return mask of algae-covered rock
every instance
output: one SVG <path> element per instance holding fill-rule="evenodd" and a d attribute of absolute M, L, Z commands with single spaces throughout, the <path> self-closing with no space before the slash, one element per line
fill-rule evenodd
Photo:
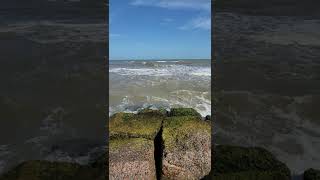
<path fill-rule="evenodd" d="M 127 178 L 140 179 L 156 179 L 156 177 L 166 179 L 200 179 L 209 173 L 211 168 L 211 129 L 210 122 L 202 120 L 201 116 L 198 112 L 191 108 L 172 108 L 169 114 L 167 111 L 146 109 L 141 111 L 137 114 L 127 113 L 117 113 L 110 118 L 109 125 L 109 130 L 111 139 L 109 148 L 109 179 L 123 179 Z"/>
<path fill-rule="evenodd" d="M 165 116 L 162 112 L 155 110 L 145 110 L 138 113 L 139 114 L 127 113 L 119 113 L 115 114 L 110 118 L 109 123 L 109 135 L 111 139 L 116 138 L 141 138 L 141 137 L 149 139 L 154 139 L 156 135 L 159 131 L 160 130 L 162 121 Z"/>
<path fill-rule="evenodd" d="M 194 113 L 191 111 L 185 111 L 171 110 L 172 116 L 165 119 L 163 125 L 163 131 L 162 135 L 164 148 L 163 150 L 162 171 L 162 175 L 164 179 L 201 179 L 210 172 L 211 166 L 211 127 L 209 122 L 200 120 L 197 115 L 191 117 L 190 114 L 184 114 L 184 112 L 189 112 Z M 179 115 L 186 115 L 184 116 L 177 116 Z"/>
<path fill-rule="evenodd" d="M 89 164 L 91 168 L 92 167 L 93 168 L 100 173 L 99 178 L 98 176 L 97 180 L 103 180 L 107 179 L 107 175 L 109 174 L 108 167 L 108 156 L 107 152 L 109 151 L 106 151 L 106 152 L 99 156 L 94 162 Z"/>
<path fill-rule="evenodd" d="M 193 116 L 197 117 L 201 119 L 201 115 L 195 110 L 192 108 L 173 108 L 170 110 L 170 114 L 168 115 L 173 116 Z"/>
<path fill-rule="evenodd" d="M 34 161 L 28 161 L 21 164 L 16 167 L 10 171 L 1 176 L 0 180 L 85 180 L 92 179 L 101 180 L 105 179 L 103 172 L 98 168 L 94 168 L 90 166 L 83 166 L 75 163 L 57 162 L 53 162 L 36 160 Z"/>
<path fill-rule="evenodd" d="M 312 169 L 312 168 L 305 171 L 303 177 L 304 175 L 304 180 L 320 180 L 320 170 Z"/>
<path fill-rule="evenodd" d="M 248 171 L 246 172 L 235 173 L 221 174 L 216 175 L 211 179 L 218 180 L 287 180 L 288 178 L 287 176 L 282 173 L 278 171 Z"/>
<path fill-rule="evenodd" d="M 122 139 L 114 139 L 110 140 L 109 145 L 109 180 L 130 179 L 146 179 L 151 180 L 156 179 L 156 173 L 154 157 L 154 146 L 153 141 L 143 138 L 126 138 Z"/>
<path fill-rule="evenodd" d="M 257 147 L 249 148 L 223 145 L 215 146 L 214 160 L 213 167 L 213 178 L 222 180 L 226 179 L 227 180 L 243 180 L 241 179 L 252 180 L 258 179 L 267 180 L 290 180 L 290 171 L 286 165 L 276 159 L 271 153 L 266 150 L 262 148 L 255 148 Z"/>

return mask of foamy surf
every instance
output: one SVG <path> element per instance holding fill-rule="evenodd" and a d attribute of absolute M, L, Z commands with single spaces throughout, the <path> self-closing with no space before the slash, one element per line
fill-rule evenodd
<path fill-rule="evenodd" d="M 146 61 L 129 61 L 110 61 L 109 72 L 110 81 L 109 88 L 109 116 L 110 116 L 118 112 L 125 112 L 136 113 L 145 108 L 154 109 L 164 108 L 168 110 L 174 107 L 180 107 L 193 108 L 199 112 L 204 117 L 211 114 L 211 64 L 210 60 L 202 60 L 174 61 L 170 60 Z"/>
<path fill-rule="evenodd" d="M 199 67 L 187 65 L 175 65 L 168 64 L 164 65 L 153 65 L 156 67 L 147 67 L 143 66 L 139 67 L 136 66 L 132 67 L 112 67 L 109 69 L 109 73 L 114 73 L 119 75 L 128 76 L 132 75 L 133 76 L 174 76 L 178 77 L 189 76 L 200 76 L 211 77 L 211 68 L 209 67 Z"/>

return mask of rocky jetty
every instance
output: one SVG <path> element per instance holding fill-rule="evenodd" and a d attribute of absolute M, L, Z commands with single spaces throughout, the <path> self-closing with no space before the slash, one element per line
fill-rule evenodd
<path fill-rule="evenodd" d="M 261 180 L 290 180 L 291 178 L 290 171 L 287 166 L 283 163 L 277 160 L 274 155 L 262 148 L 254 147 L 244 147 L 224 145 L 220 145 L 215 147 L 214 156 L 213 170 L 213 174 L 212 178 L 216 180 L 233 180 L 237 179 L 254 180 L 258 179 Z"/>
<path fill-rule="evenodd" d="M 109 122 L 110 137 L 109 150 L 109 179 L 124 179 L 128 178 L 141 179 L 200 179 L 209 174 L 211 167 L 211 129 L 210 122 L 203 120 L 198 112 L 189 108 L 174 108 L 169 112 L 162 110 L 143 110 L 137 114 L 125 113 L 118 113 L 112 116 Z"/>
<path fill-rule="evenodd" d="M 129 178 L 138 179 L 145 179 L 156 180 L 156 172 L 154 156 L 154 146 L 153 141 L 147 139 L 141 138 L 127 138 L 129 139 L 113 140 L 110 141 L 109 160 L 110 164 L 109 169 L 110 174 L 109 175 L 109 179 L 131 179 Z"/>
<path fill-rule="evenodd" d="M 185 179 L 244 180 L 291 180 L 290 171 L 286 165 L 278 160 L 268 151 L 262 148 L 256 147 L 245 147 L 225 145 L 219 145 L 214 147 L 214 159 L 211 172 L 202 178 L 199 178 L 201 173 L 210 169 L 211 165 L 211 159 L 205 159 L 205 155 L 201 149 L 206 149 L 205 145 L 199 149 L 198 156 L 193 154 L 193 147 L 187 146 L 184 148 L 178 145 L 172 147 L 177 148 L 182 148 L 181 152 L 175 152 L 170 157 L 167 152 L 174 152 L 163 148 L 163 156 L 153 158 L 153 150 L 155 150 L 155 156 L 159 153 L 151 140 L 144 138 L 122 138 L 120 139 L 112 139 L 110 143 L 110 153 L 114 156 L 109 156 L 109 166 L 110 174 L 109 179 L 144 179 Z M 81 165 L 74 163 L 42 161 L 30 161 L 24 162 L 1 176 L 0 180 L 40 180 L 44 179 L 49 180 L 85 180 L 90 179 L 101 180 L 106 179 L 108 161 L 106 159 L 106 154 L 104 154 L 93 163 L 86 165 Z M 310 169 L 304 172 L 304 180 L 319 180 L 319 171 L 314 169 Z M 170 172 L 159 174 L 159 167 L 165 167 L 165 163 L 159 163 L 158 160 L 167 160 L 176 165 Z M 185 140 L 183 144 L 187 144 L 193 142 L 190 140 Z M 203 157 L 202 162 L 199 158 L 201 154 Z M 165 121 L 162 129 L 165 131 Z M 181 157 L 180 160 L 171 157 Z M 195 147 L 201 143 L 194 143 Z M 157 140 L 153 143 L 159 143 Z M 154 138 L 158 139 L 158 135 Z M 177 131 L 181 132 L 181 129 Z M 185 150 L 189 148 L 189 151 Z M 196 166 L 197 163 L 201 163 Z"/>
<path fill-rule="evenodd" d="M 128 178 L 141 179 L 156 179 L 156 169 L 154 155 L 155 149 L 154 140 L 161 127 L 164 116 L 160 111 L 144 110 L 137 114 L 127 113 L 117 113 L 110 118 L 109 125 L 110 142 L 109 143 L 109 179 L 124 179 Z"/>
<path fill-rule="evenodd" d="M 91 164 L 87 165 L 81 165 L 76 163 L 60 162 L 53 162 L 40 160 L 36 160 L 24 162 L 14 168 L 1 176 L 0 180 L 59 180 L 87 180 L 89 179 L 102 180 L 106 179 L 105 172 L 105 154 L 95 162 Z"/>
<path fill-rule="evenodd" d="M 109 125 L 109 135 L 111 140 L 119 138 L 143 138 L 153 140 L 160 129 L 162 125 L 162 121 L 163 121 L 165 117 L 164 114 L 159 111 L 153 110 L 143 110 L 137 114 L 129 113 L 118 113 L 114 115 L 110 118 Z"/>
<path fill-rule="evenodd" d="M 209 173 L 211 169 L 211 128 L 210 123 L 202 120 L 200 115 L 194 109 L 171 109 L 169 117 L 164 120 L 162 137 L 164 146 L 163 150 L 162 169 L 163 177 L 166 179 L 200 179 Z"/>

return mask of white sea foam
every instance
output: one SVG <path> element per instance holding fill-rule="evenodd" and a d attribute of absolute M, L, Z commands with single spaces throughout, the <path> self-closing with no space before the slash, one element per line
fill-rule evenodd
<path fill-rule="evenodd" d="M 168 76 L 173 74 L 168 71 L 169 70 L 164 69 L 160 69 L 144 68 L 113 68 L 115 69 L 110 69 L 109 72 L 116 73 L 120 75 L 129 76 L 135 75 L 136 76 Z"/>
<path fill-rule="evenodd" d="M 199 76 L 211 76 L 211 73 L 203 72 L 195 72 L 193 73 L 192 74 L 192 75 Z"/>
<path fill-rule="evenodd" d="M 181 64 L 174 63 L 182 61 L 168 61 L 160 60 L 158 61 L 150 61 L 144 63 L 141 61 L 130 64 L 122 63 L 111 65 L 109 70 L 110 74 L 110 89 L 111 94 L 109 112 L 109 116 L 118 112 L 124 112 L 137 113 L 142 109 L 149 108 L 153 109 L 164 108 L 170 111 L 170 108 L 177 107 L 193 108 L 199 112 L 202 116 L 211 115 L 210 84 L 211 71 L 210 66 L 210 62 L 207 64 L 200 62 L 189 62 Z"/>
<path fill-rule="evenodd" d="M 196 67 L 180 65 L 167 65 L 160 68 L 118 68 L 120 67 L 115 68 L 111 68 L 109 71 L 110 73 L 114 73 L 125 76 L 199 76 L 210 77 L 211 75 L 211 69 L 206 67 Z"/>
<path fill-rule="evenodd" d="M 127 96 L 123 98 L 122 102 L 118 105 L 114 107 L 109 107 L 109 117 L 115 113 L 118 112 L 134 113 L 135 114 L 139 112 L 140 110 L 145 109 L 155 109 L 164 108 L 168 110 L 171 108 L 176 107 L 194 108 L 197 111 L 204 117 L 208 115 L 211 115 L 211 102 L 210 100 L 203 97 L 206 93 L 202 93 L 203 94 L 198 96 L 194 94 L 202 94 L 200 93 L 195 91 L 184 90 L 180 90 L 175 92 L 167 98 L 154 96 L 146 96 L 146 102 L 139 106 L 133 106 L 134 104 L 133 100 Z M 184 93 L 189 95 L 180 95 L 180 93 Z M 136 107 L 134 108 L 131 107 Z"/>
<path fill-rule="evenodd" d="M 200 68 L 202 69 L 198 69 L 192 72 L 191 74 L 197 76 L 211 76 L 211 68 Z"/>

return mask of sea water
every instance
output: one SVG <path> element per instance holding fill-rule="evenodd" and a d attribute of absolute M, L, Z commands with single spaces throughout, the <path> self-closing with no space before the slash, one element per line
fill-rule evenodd
<path fill-rule="evenodd" d="M 109 116 L 117 112 L 131 112 L 135 113 L 142 109 L 147 108 L 155 109 L 162 108 L 169 109 L 173 107 L 182 107 L 193 108 L 199 112 L 202 116 L 211 115 L 211 60 L 198 60 L 109 60 Z"/>

